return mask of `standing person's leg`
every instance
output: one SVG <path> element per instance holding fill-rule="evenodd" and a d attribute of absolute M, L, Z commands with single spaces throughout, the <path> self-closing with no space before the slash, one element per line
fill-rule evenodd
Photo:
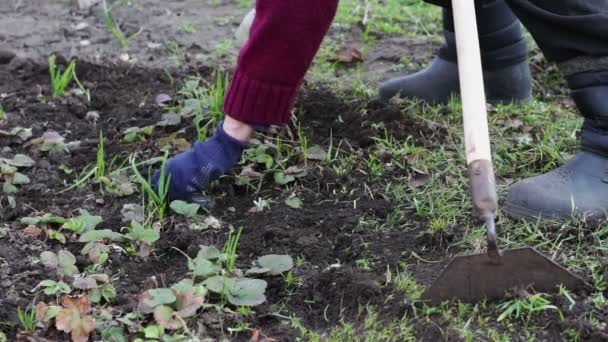
<path fill-rule="evenodd" d="M 593 0 L 509 0 L 510 6 L 531 33 L 548 59 L 557 63 L 568 82 L 574 101 L 585 119 L 582 129 L 581 151 L 563 166 L 544 175 L 524 180 L 514 185 L 509 194 L 506 204 L 508 212 L 514 216 L 525 217 L 541 216 L 559 219 L 570 217 L 572 213 L 584 214 L 602 217 L 608 212 L 608 2 Z"/>
<path fill-rule="evenodd" d="M 240 52 L 236 70 L 224 103 L 224 110 L 227 115 L 225 121 L 208 141 L 196 142 L 193 148 L 170 159 L 167 165 L 167 173 L 171 177 L 169 195 L 170 199 L 178 199 L 196 201 L 198 193 L 208 186 L 209 182 L 219 177 L 237 164 L 251 137 L 254 125 L 284 125 L 288 122 L 295 97 L 303 78 L 331 24 L 336 11 L 338 0 L 256 0 L 256 16 L 251 28 L 249 39 Z"/>
<path fill-rule="evenodd" d="M 484 69 L 484 77 L 488 101 L 492 103 L 511 102 L 523 102 L 531 98 L 531 79 L 529 67 L 527 61 L 527 49 L 520 23 L 503 0 L 483 0 L 476 2 L 476 11 L 478 23 L 482 57 Z M 445 42 L 439 50 L 438 55 L 429 67 L 414 74 L 389 80 L 381 85 L 379 91 L 380 97 L 386 100 L 398 95 L 409 98 L 419 98 L 431 103 L 446 103 L 453 94 L 458 94 L 459 84 L 456 47 L 452 12 L 449 0 L 426 0 L 432 3 L 443 6 L 443 19 Z"/>

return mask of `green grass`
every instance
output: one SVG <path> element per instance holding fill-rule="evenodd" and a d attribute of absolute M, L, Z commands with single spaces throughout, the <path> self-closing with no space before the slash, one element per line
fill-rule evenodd
<path fill-rule="evenodd" d="M 27 309 L 23 310 L 19 307 L 17 312 L 19 321 L 23 330 L 28 333 L 33 333 L 36 329 L 37 322 L 36 314 L 36 310 L 32 309 Z"/>
<path fill-rule="evenodd" d="M 441 9 L 417 0 L 395 0 L 391 1 L 371 0 L 341 0 L 336 17 L 336 23 L 341 26 L 346 26 L 364 24 L 364 34 L 372 31 L 391 34 L 399 34 L 413 37 L 428 36 L 436 33 L 440 31 L 441 27 L 438 20 L 441 14 Z"/>
<path fill-rule="evenodd" d="M 56 64 L 56 55 L 51 55 L 48 59 L 49 71 L 50 75 L 51 87 L 51 93 L 53 97 L 57 97 L 65 95 L 65 91 L 69 85 L 75 77 L 76 61 L 72 60 L 68 65 L 64 71 L 59 70 Z"/>

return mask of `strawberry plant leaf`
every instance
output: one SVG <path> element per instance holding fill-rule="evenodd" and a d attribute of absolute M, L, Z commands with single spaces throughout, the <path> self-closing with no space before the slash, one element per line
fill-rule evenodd
<path fill-rule="evenodd" d="M 267 285 L 266 281 L 258 279 L 242 278 L 238 278 L 227 294 L 228 301 L 234 305 L 241 306 L 254 306 L 262 304 L 266 301 L 265 292 Z"/>
<path fill-rule="evenodd" d="M 205 258 L 200 256 L 200 251 L 196 259 L 188 259 L 188 267 L 189 269 L 195 277 L 199 277 L 206 278 L 213 275 L 218 274 L 221 270 L 221 266 L 218 265 L 210 261 Z"/>
<path fill-rule="evenodd" d="M 157 288 L 148 290 L 140 295 L 138 310 L 143 313 L 149 313 L 153 312 L 154 308 L 160 305 L 170 304 L 176 301 L 176 298 L 172 290 L 167 288 Z"/>
<path fill-rule="evenodd" d="M 221 253 L 217 248 L 213 246 L 209 246 L 201 245 L 199 251 L 197 255 L 197 259 L 200 258 L 208 260 L 220 260 L 220 261 L 225 259 L 225 254 Z"/>
<path fill-rule="evenodd" d="M 83 209 L 78 210 L 80 214 L 78 218 L 78 219 L 82 220 L 85 224 L 85 229 L 83 230 L 87 231 L 94 230 L 97 226 L 99 224 L 103 221 L 101 216 L 96 216 L 92 215 L 87 211 Z"/>
<path fill-rule="evenodd" d="M 210 291 L 221 294 L 226 294 L 234 287 L 236 282 L 235 279 L 222 276 L 214 276 L 205 280 L 203 283 Z"/>
<path fill-rule="evenodd" d="M 135 221 L 132 221 L 129 231 L 126 235 L 126 237 L 134 241 L 139 241 L 144 242 L 149 245 L 153 245 L 160 237 L 160 234 L 156 230 L 152 229 L 146 228 L 141 224 Z"/>
<path fill-rule="evenodd" d="M 4 182 L 3 185 L 2 189 L 3 193 L 7 194 L 11 194 L 16 192 L 19 190 L 14 185 L 8 182 Z"/>
<path fill-rule="evenodd" d="M 176 313 L 171 307 L 164 305 L 160 305 L 154 309 L 154 317 L 157 323 L 166 329 L 173 330 L 178 329 L 183 326 L 180 321 L 176 317 Z"/>
<path fill-rule="evenodd" d="M 57 256 L 54 252 L 46 251 L 42 253 L 41 252 L 40 259 L 44 266 L 48 267 L 49 268 L 57 268 L 59 265 L 59 261 Z"/>
<path fill-rule="evenodd" d="M 13 175 L 11 183 L 15 185 L 19 185 L 28 184 L 30 183 L 30 178 L 23 174 L 18 172 L 17 172 Z"/>
<path fill-rule="evenodd" d="M 176 213 L 187 217 L 191 217 L 195 216 L 200 208 L 200 204 L 189 203 L 179 200 L 175 200 L 170 203 L 170 208 Z"/>
<path fill-rule="evenodd" d="M 122 234 L 114 232 L 108 229 L 104 229 L 100 230 L 93 230 L 86 232 L 79 237 L 79 242 L 100 242 L 104 240 L 107 240 L 120 242 L 125 240 L 125 238 Z"/>
<path fill-rule="evenodd" d="M 80 272 L 75 265 L 76 261 L 75 256 L 70 252 L 66 250 L 60 250 L 58 254 L 58 264 L 59 269 L 63 275 L 68 276 L 72 276 Z"/>
<path fill-rule="evenodd" d="M 274 180 L 276 184 L 280 185 L 284 185 L 289 183 L 295 181 L 295 177 L 291 175 L 288 175 L 281 171 L 274 173 Z"/>
<path fill-rule="evenodd" d="M 87 290 L 97 288 L 97 282 L 93 277 L 89 276 L 76 276 L 74 279 L 73 283 L 73 287 L 79 289 L 83 290 Z"/>
<path fill-rule="evenodd" d="M 292 208 L 297 209 L 301 208 L 303 205 L 303 204 L 302 200 L 296 197 L 291 197 L 287 199 L 286 198 L 285 203 L 286 205 Z"/>
<path fill-rule="evenodd" d="M 84 342 L 88 341 L 90 333 L 95 329 L 95 319 L 91 316 L 86 314 L 90 311 L 90 303 L 87 295 L 81 295 L 79 296 L 64 296 L 62 303 L 63 307 L 56 316 L 56 329 L 71 334 L 72 341 L 77 342 Z"/>
<path fill-rule="evenodd" d="M 248 271 L 247 274 L 256 273 L 261 273 L 258 271 L 265 269 L 272 275 L 277 275 L 290 270 L 293 268 L 293 259 L 288 255 L 273 255 L 260 256 L 254 263 L 254 268 L 251 270 L 258 270 L 253 272 Z"/>
<path fill-rule="evenodd" d="M 47 229 L 46 232 L 49 238 L 53 240 L 59 241 L 61 244 L 65 244 L 66 242 L 66 240 L 65 235 L 60 232 L 57 231 L 52 229 Z"/>
<path fill-rule="evenodd" d="M 9 164 L 16 167 L 30 167 L 34 165 L 35 165 L 35 161 L 33 159 L 26 155 L 22 154 L 18 154 L 13 157 L 13 159 L 8 161 Z"/>

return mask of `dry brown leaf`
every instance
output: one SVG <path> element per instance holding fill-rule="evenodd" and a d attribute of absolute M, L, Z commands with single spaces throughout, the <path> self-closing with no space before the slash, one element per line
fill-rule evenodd
<path fill-rule="evenodd" d="M 64 296 L 62 304 L 64 308 L 60 311 L 56 317 L 56 329 L 71 334 L 72 340 L 74 342 L 88 342 L 90 333 L 95 329 L 95 319 L 91 316 L 86 314 L 90 309 L 90 304 L 88 296 L 86 295 L 74 296 Z"/>
<path fill-rule="evenodd" d="M 351 47 L 341 47 L 336 54 L 336 56 L 330 58 L 329 61 L 333 62 L 337 62 L 347 64 L 353 64 L 363 62 L 363 56 L 361 52 L 357 48 Z"/>
<path fill-rule="evenodd" d="M 274 338 L 267 337 L 263 335 L 260 329 L 256 328 L 252 330 L 252 335 L 249 341 L 250 342 L 277 342 L 278 340 Z"/>
<path fill-rule="evenodd" d="M 419 187 L 426 185 L 431 179 L 431 175 L 425 173 L 419 170 L 412 168 L 411 171 L 408 181 L 408 184 L 409 188 L 413 190 Z"/>
<path fill-rule="evenodd" d="M 37 238 L 42 234 L 43 230 L 35 225 L 30 225 L 23 230 L 23 235 L 27 237 L 35 239 Z"/>

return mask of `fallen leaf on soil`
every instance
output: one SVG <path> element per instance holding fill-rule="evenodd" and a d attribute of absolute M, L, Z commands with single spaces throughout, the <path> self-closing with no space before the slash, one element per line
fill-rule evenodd
<path fill-rule="evenodd" d="M 262 334 L 260 329 L 255 328 L 255 329 L 252 330 L 252 335 L 249 341 L 250 342 L 276 342 L 279 341 L 273 338 L 267 337 Z"/>
<path fill-rule="evenodd" d="M 521 128 L 524 124 L 522 120 L 521 120 L 515 115 L 511 115 L 511 117 L 507 120 L 506 125 L 506 126 L 510 128 L 517 129 Z"/>
<path fill-rule="evenodd" d="M 171 112 L 170 113 L 166 113 L 162 115 L 162 119 L 160 122 L 156 123 L 156 126 L 166 127 L 167 126 L 174 126 L 179 125 L 180 121 L 180 117 L 177 113 Z"/>
<path fill-rule="evenodd" d="M 143 206 L 138 204 L 128 203 L 129 204 L 124 204 L 121 210 L 122 222 L 129 222 L 134 221 L 142 223 L 145 219 L 144 210 Z"/>
<path fill-rule="evenodd" d="M 363 62 L 363 56 L 361 52 L 357 49 L 353 47 L 342 47 L 336 54 L 335 56 L 330 58 L 329 61 L 334 62 L 338 62 L 346 64 L 351 64 Z"/>
<path fill-rule="evenodd" d="M 172 99 L 169 95 L 165 94 L 158 94 L 155 98 L 155 104 L 159 106 L 164 107 L 166 103 L 172 100 Z"/>
<path fill-rule="evenodd" d="M 42 234 L 43 230 L 34 225 L 30 225 L 23 230 L 23 235 L 27 237 L 36 239 L 37 238 Z"/>
<path fill-rule="evenodd" d="M 292 208 L 297 209 L 301 208 L 303 205 L 303 204 L 302 200 L 296 197 L 291 197 L 287 199 L 286 198 L 285 203 L 286 205 Z"/>
<path fill-rule="evenodd" d="M 56 321 L 56 328 L 61 331 L 71 334 L 72 341 L 77 342 L 86 342 L 89 338 L 89 334 L 95 329 L 95 320 L 91 315 L 86 315 L 90 310 L 90 305 L 88 296 L 86 295 L 74 296 L 64 296 L 62 304 L 64 308 L 57 314 Z"/>
<path fill-rule="evenodd" d="M 255 171 L 252 164 L 251 164 L 244 167 L 243 168 L 239 176 L 251 180 L 259 179 L 262 175 L 262 173 Z"/>
<path fill-rule="evenodd" d="M 306 158 L 310 160 L 325 160 L 327 157 L 327 152 L 321 147 L 317 145 L 313 145 L 308 148 L 306 152 Z"/>
<path fill-rule="evenodd" d="M 412 168 L 411 171 L 408 181 L 408 185 L 411 190 L 412 188 L 412 190 L 425 185 L 431 180 L 431 176 L 419 170 Z"/>

